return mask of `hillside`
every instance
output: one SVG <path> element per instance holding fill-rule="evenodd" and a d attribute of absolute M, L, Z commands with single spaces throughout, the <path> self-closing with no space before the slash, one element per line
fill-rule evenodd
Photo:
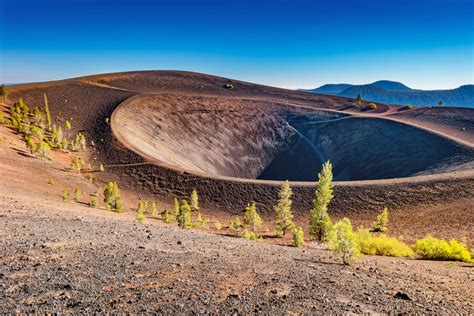
<path fill-rule="evenodd" d="M 412 89 L 401 83 L 392 81 L 383 80 L 364 85 L 336 84 L 327 84 L 315 89 L 307 90 L 302 91 L 355 98 L 359 95 L 365 100 L 393 104 L 397 104 L 421 106 L 437 106 L 440 100 L 446 106 L 474 107 L 474 85 L 464 85 L 458 88 L 449 90 L 422 90 Z"/>
<path fill-rule="evenodd" d="M 474 239 L 474 109 L 445 107 L 414 108 L 378 103 L 374 110 L 367 101 L 292 91 L 198 73 L 171 71 L 149 71 L 98 75 L 58 81 L 10 86 L 5 104 L 0 104 L 4 119 L 0 125 L 0 245 L 0 313 L 151 312 L 169 314 L 197 313 L 278 314 L 320 311 L 331 313 L 472 313 L 474 271 L 471 263 L 434 261 L 367 255 L 352 266 L 342 265 L 342 256 L 328 249 L 327 245 L 309 239 L 309 210 L 315 195 L 316 177 L 324 160 L 333 163 L 334 197 L 327 208 L 334 223 L 347 216 L 355 227 L 369 227 L 383 207 L 390 208 L 389 236 L 398 237 L 409 246 L 429 234 L 445 239 L 466 240 L 467 247 L 472 247 Z M 304 248 L 294 247 L 291 233 L 278 237 L 275 233 L 275 206 L 283 179 L 291 180 L 291 208 L 296 226 L 303 228 Z M 253 201 L 264 222 L 255 229 L 260 242 L 242 239 L 243 228 L 230 224 Z M 179 219 L 173 199 L 186 200 L 195 188 L 199 195 L 199 210 L 192 211 L 192 230 L 180 229 L 175 221 Z M 108 182 L 115 181 L 120 188 L 121 210 L 112 211 L 106 200 Z M 53 146 L 48 155 L 28 145 L 28 137 Z M 149 207 L 139 220 L 137 202 L 156 203 L 156 213 Z M 83 148 L 73 145 L 79 133 L 86 135 Z M 59 127 L 65 127 L 61 143 L 54 143 Z M 84 164 L 76 167 L 80 157 Z"/>
<path fill-rule="evenodd" d="M 200 188 L 201 203 L 207 208 L 220 210 L 229 214 L 238 214 L 251 201 L 256 201 L 262 212 L 270 214 L 281 180 L 288 179 L 294 182 L 293 209 L 298 214 L 306 214 L 314 195 L 314 181 L 323 161 L 330 159 L 333 163 L 337 194 L 331 206 L 339 212 L 377 212 L 383 205 L 400 210 L 429 203 L 441 203 L 469 196 L 472 185 L 470 171 L 474 165 L 473 130 L 470 124 L 474 119 L 474 110 L 452 108 L 453 116 L 435 109 L 413 125 L 411 116 L 395 116 L 395 114 L 413 112 L 402 107 L 379 103 L 374 111 L 365 100 L 360 104 L 353 99 L 292 91 L 198 73 L 170 71 L 148 71 L 97 75 L 52 82 L 11 86 L 8 104 L 21 97 L 28 104 L 42 105 L 44 92 L 48 95 L 51 110 L 73 120 L 72 133 L 80 131 L 96 144 L 92 159 L 105 165 L 107 172 L 95 175 L 103 183 L 112 177 L 132 191 L 158 195 L 169 201 L 172 197 L 184 198 L 195 188 Z M 427 149 L 420 152 L 420 144 Z"/>

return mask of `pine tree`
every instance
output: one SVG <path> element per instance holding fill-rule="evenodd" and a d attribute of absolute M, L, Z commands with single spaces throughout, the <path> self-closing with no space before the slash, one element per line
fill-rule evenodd
<path fill-rule="evenodd" d="M 73 170 L 77 170 L 80 175 L 81 171 L 81 170 L 84 165 L 85 165 L 85 161 L 80 157 L 75 157 L 71 164 L 71 169 Z"/>
<path fill-rule="evenodd" d="M 142 222 L 146 219 L 145 218 L 146 203 L 145 201 L 140 201 L 138 205 L 137 211 L 136 218 L 138 221 Z"/>
<path fill-rule="evenodd" d="M 86 147 L 87 143 L 85 135 L 84 135 L 81 133 L 79 133 L 79 143 L 80 147 L 82 150 L 86 150 Z"/>
<path fill-rule="evenodd" d="M 242 230 L 244 226 L 242 222 L 241 221 L 240 217 L 236 216 L 233 220 L 230 221 L 229 226 L 229 230 L 232 232 L 230 233 L 238 234 Z"/>
<path fill-rule="evenodd" d="M 222 230 L 223 226 L 221 222 L 217 219 L 213 219 L 215 220 L 213 221 L 215 229 L 219 231 Z"/>
<path fill-rule="evenodd" d="M 98 206 L 99 202 L 98 203 L 98 198 L 95 196 L 93 196 L 90 201 L 89 204 L 90 207 L 95 208 Z"/>
<path fill-rule="evenodd" d="M 68 189 L 64 189 L 63 192 L 63 196 L 62 194 L 63 201 L 68 201 L 69 197 L 70 194 Z"/>
<path fill-rule="evenodd" d="M 199 227 L 203 227 L 204 224 L 207 223 L 207 218 L 204 218 L 199 211 L 200 210 L 199 203 L 199 199 L 198 194 L 196 189 L 193 189 L 189 199 L 189 205 L 191 209 L 191 212 L 197 212 L 196 219 L 194 222 L 193 226 Z"/>
<path fill-rule="evenodd" d="M 283 181 L 279 194 L 279 199 L 277 203 L 274 207 L 274 210 L 276 214 L 276 219 L 275 224 L 281 231 L 285 235 L 289 231 L 295 228 L 295 225 L 293 221 L 293 215 L 291 209 L 292 202 L 290 198 L 292 194 L 292 190 L 291 189 L 288 181 Z"/>
<path fill-rule="evenodd" d="M 69 138 L 69 134 L 72 127 L 71 124 L 72 123 L 68 120 L 65 121 L 66 137 Z"/>
<path fill-rule="evenodd" d="M 356 98 L 357 104 L 361 104 L 362 102 L 362 98 L 360 94 L 358 94 Z"/>
<path fill-rule="evenodd" d="M 76 188 L 74 192 L 75 194 L 74 200 L 75 202 L 79 202 L 81 197 L 82 197 L 82 191 L 78 188 Z"/>
<path fill-rule="evenodd" d="M 6 98 L 8 94 L 7 88 L 6 88 L 4 84 L 3 83 L 0 87 L 0 97 L 2 97 L 4 102 L 6 102 Z"/>
<path fill-rule="evenodd" d="M 62 140 L 61 145 L 61 149 L 64 153 L 65 152 L 68 150 L 69 146 L 69 142 L 68 142 L 67 138 L 63 137 Z"/>
<path fill-rule="evenodd" d="M 208 220 L 205 216 L 204 218 L 200 212 L 198 212 L 195 220 L 193 225 L 200 228 L 207 228 L 207 224 L 205 227 L 205 225 L 208 221 Z"/>
<path fill-rule="evenodd" d="M 73 151 L 86 150 L 86 146 L 87 144 L 85 136 L 81 133 L 79 131 L 78 135 L 77 133 L 71 143 L 72 149 Z"/>
<path fill-rule="evenodd" d="M 40 141 L 37 145 L 35 151 L 37 153 L 43 158 L 50 158 L 50 154 L 51 150 L 50 146 L 44 141 Z"/>
<path fill-rule="evenodd" d="M 253 203 L 252 204 L 247 206 L 246 211 L 244 214 L 243 220 L 243 224 L 251 227 L 253 233 L 257 232 L 256 231 L 256 228 L 260 227 L 263 223 L 263 221 L 259 214 L 257 212 L 256 205 L 257 204 Z"/>
<path fill-rule="evenodd" d="M 62 144 L 62 139 L 63 137 L 61 128 L 57 128 L 56 125 L 53 125 L 51 137 L 51 143 L 52 147 L 57 148 Z"/>
<path fill-rule="evenodd" d="M 42 129 L 39 126 L 35 125 L 31 125 L 29 129 L 31 133 L 41 141 L 44 139 L 44 133 Z"/>
<path fill-rule="evenodd" d="M 172 211 L 168 211 L 166 208 L 164 211 L 164 221 L 169 224 L 173 223 L 176 217 Z"/>
<path fill-rule="evenodd" d="M 190 197 L 190 203 L 191 211 L 199 211 L 199 207 L 198 196 L 197 191 L 194 189 L 191 194 Z"/>
<path fill-rule="evenodd" d="M 104 191 L 104 203 L 106 204 L 106 208 L 108 209 L 119 213 L 122 212 L 122 208 L 123 208 L 120 191 L 118 186 L 116 182 L 109 182 L 107 186 Z"/>
<path fill-rule="evenodd" d="M 300 227 L 293 229 L 293 246 L 297 247 L 301 247 L 304 246 L 304 232 L 302 228 Z"/>
<path fill-rule="evenodd" d="M 36 149 L 36 145 L 33 141 L 31 137 L 27 136 L 24 137 L 24 138 L 27 149 L 29 149 L 31 154 L 33 155 L 34 154 Z"/>
<path fill-rule="evenodd" d="M 18 101 L 16 102 L 15 102 L 9 106 L 9 112 L 11 116 L 16 115 L 14 114 L 18 115 L 20 114 L 20 110 L 18 105 Z"/>
<path fill-rule="evenodd" d="M 44 122 L 44 117 L 41 111 L 37 105 L 33 110 L 33 115 L 35 119 L 38 126 L 45 127 L 43 126 Z"/>
<path fill-rule="evenodd" d="M 18 114 L 17 114 L 13 116 L 12 116 L 11 120 L 13 128 L 16 129 L 19 134 L 22 134 L 24 130 L 24 127 L 18 116 Z"/>
<path fill-rule="evenodd" d="M 152 218 L 158 218 L 159 216 L 157 205 L 155 201 L 152 201 L 150 205 L 150 214 Z"/>
<path fill-rule="evenodd" d="M 20 98 L 19 101 L 14 104 L 15 112 L 20 115 L 22 121 L 27 122 L 28 120 L 29 109 L 25 102 L 24 102 L 22 98 Z"/>
<path fill-rule="evenodd" d="M 353 262 L 358 259 L 361 255 L 356 235 L 353 231 L 351 223 L 348 218 L 344 218 L 335 224 L 329 238 L 329 249 L 339 252 L 343 253 L 343 263 L 347 265 Z"/>
<path fill-rule="evenodd" d="M 332 164 L 328 161 L 322 166 L 322 170 L 318 175 L 319 180 L 316 187 L 315 197 L 310 215 L 309 224 L 310 229 L 309 233 L 312 238 L 321 241 L 327 240 L 328 234 L 332 228 L 332 223 L 328 213 L 328 205 L 333 197 L 333 188 L 332 181 L 333 177 L 332 172 Z"/>
<path fill-rule="evenodd" d="M 50 111 L 49 107 L 48 98 L 45 92 L 44 95 L 44 108 L 46 119 L 47 126 L 48 130 L 51 130 L 52 124 L 51 114 Z"/>
<path fill-rule="evenodd" d="M 17 101 L 13 103 L 10 107 L 10 113 L 11 115 L 15 114 L 20 115 L 21 113 L 21 109 L 19 105 L 19 101 Z M 20 99 L 21 101 L 21 98 Z"/>
<path fill-rule="evenodd" d="M 89 173 L 89 174 L 86 175 L 87 180 L 92 184 L 93 183 L 95 178 L 94 175 Z"/>
<path fill-rule="evenodd" d="M 179 203 L 177 198 L 175 197 L 173 201 L 173 208 L 172 206 L 171 214 L 175 216 L 177 220 L 177 218 L 179 213 L 180 207 Z"/>
<path fill-rule="evenodd" d="M 373 222 L 372 227 L 372 232 L 384 232 L 388 230 L 388 218 L 389 214 L 388 213 L 388 208 L 387 210 L 386 206 L 380 214 L 379 213 L 375 221 Z"/>
<path fill-rule="evenodd" d="M 192 229 L 191 212 L 191 208 L 186 200 L 182 200 L 182 201 L 179 207 L 179 211 L 178 213 L 177 220 L 179 227 L 187 229 Z"/>

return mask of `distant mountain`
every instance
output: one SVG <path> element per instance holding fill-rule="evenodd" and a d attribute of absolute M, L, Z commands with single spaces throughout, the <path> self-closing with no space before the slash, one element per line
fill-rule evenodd
<path fill-rule="evenodd" d="M 371 85 L 385 90 L 388 91 L 408 91 L 413 90 L 402 83 L 393 81 L 384 80 L 380 80 L 373 83 Z"/>
<path fill-rule="evenodd" d="M 474 108 L 474 85 L 465 85 L 455 89 L 447 90 L 419 90 L 410 88 L 399 82 L 384 80 L 364 85 L 336 84 L 327 84 L 315 89 L 307 90 L 299 90 L 302 91 L 355 98 L 360 94 L 362 99 L 370 101 L 393 104 L 427 106 L 436 106 L 441 100 L 445 106 L 457 106 Z"/>
<path fill-rule="evenodd" d="M 335 95 L 353 86 L 354 85 L 348 84 L 327 84 L 313 90 L 315 90 L 316 91 L 308 90 L 306 91 L 318 93 L 325 94 Z"/>

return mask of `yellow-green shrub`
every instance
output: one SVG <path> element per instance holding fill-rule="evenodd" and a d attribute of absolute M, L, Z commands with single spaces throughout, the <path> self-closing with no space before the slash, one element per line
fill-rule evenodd
<path fill-rule="evenodd" d="M 447 241 L 433 237 L 429 235 L 419 241 L 418 239 L 413 247 L 413 249 L 417 255 L 424 259 L 437 260 L 451 260 L 468 262 L 472 262 L 471 254 L 465 244 L 461 243 L 454 239 L 451 239 L 449 243 Z"/>
<path fill-rule="evenodd" d="M 223 224 L 217 219 L 214 220 L 214 225 L 215 229 L 219 231 L 222 230 L 223 226 Z"/>
<path fill-rule="evenodd" d="M 242 238 L 249 240 L 260 241 L 262 240 L 261 235 L 260 237 L 257 233 L 250 231 L 249 231 L 246 229 L 245 229 L 242 234 Z"/>
<path fill-rule="evenodd" d="M 369 107 L 371 110 L 376 110 L 377 109 L 377 105 L 375 103 L 371 103 L 370 102 Z"/>
<path fill-rule="evenodd" d="M 206 229 L 208 228 L 207 224 L 209 221 L 210 220 L 206 217 L 202 216 L 200 212 L 198 211 L 195 221 L 193 222 L 193 226 L 197 227 L 198 228 L 202 228 Z"/>
<path fill-rule="evenodd" d="M 293 246 L 298 247 L 303 247 L 305 242 L 304 241 L 304 232 L 302 228 L 300 227 L 293 229 Z"/>
<path fill-rule="evenodd" d="M 240 219 L 240 217 L 236 216 L 229 224 L 229 231 L 234 234 L 239 234 L 241 230 L 242 230 L 244 226 Z"/>
<path fill-rule="evenodd" d="M 168 224 L 170 224 L 174 222 L 175 220 L 175 216 L 172 212 L 171 214 L 168 210 L 165 210 L 164 213 L 164 222 Z"/>
<path fill-rule="evenodd" d="M 361 253 L 369 255 L 396 256 L 394 257 L 410 257 L 414 255 L 413 250 L 407 245 L 396 238 L 388 236 L 384 234 L 376 235 L 371 233 L 366 229 L 358 229 L 356 237 Z"/>

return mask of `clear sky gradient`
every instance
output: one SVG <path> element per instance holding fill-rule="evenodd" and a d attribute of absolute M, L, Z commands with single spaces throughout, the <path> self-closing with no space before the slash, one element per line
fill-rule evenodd
<path fill-rule="evenodd" d="M 0 82 L 11 83 L 52 80 L 91 74 L 134 70 L 171 69 L 196 71 L 287 88 L 312 88 L 325 83 L 368 83 L 381 79 L 397 80 L 415 88 L 429 89 L 450 88 L 474 82 L 474 0 L 328 0 L 324 1 L 206 0 L 197 1 L 175 0 L 117 0 L 111 1 L 89 0 L 0 0 Z"/>

